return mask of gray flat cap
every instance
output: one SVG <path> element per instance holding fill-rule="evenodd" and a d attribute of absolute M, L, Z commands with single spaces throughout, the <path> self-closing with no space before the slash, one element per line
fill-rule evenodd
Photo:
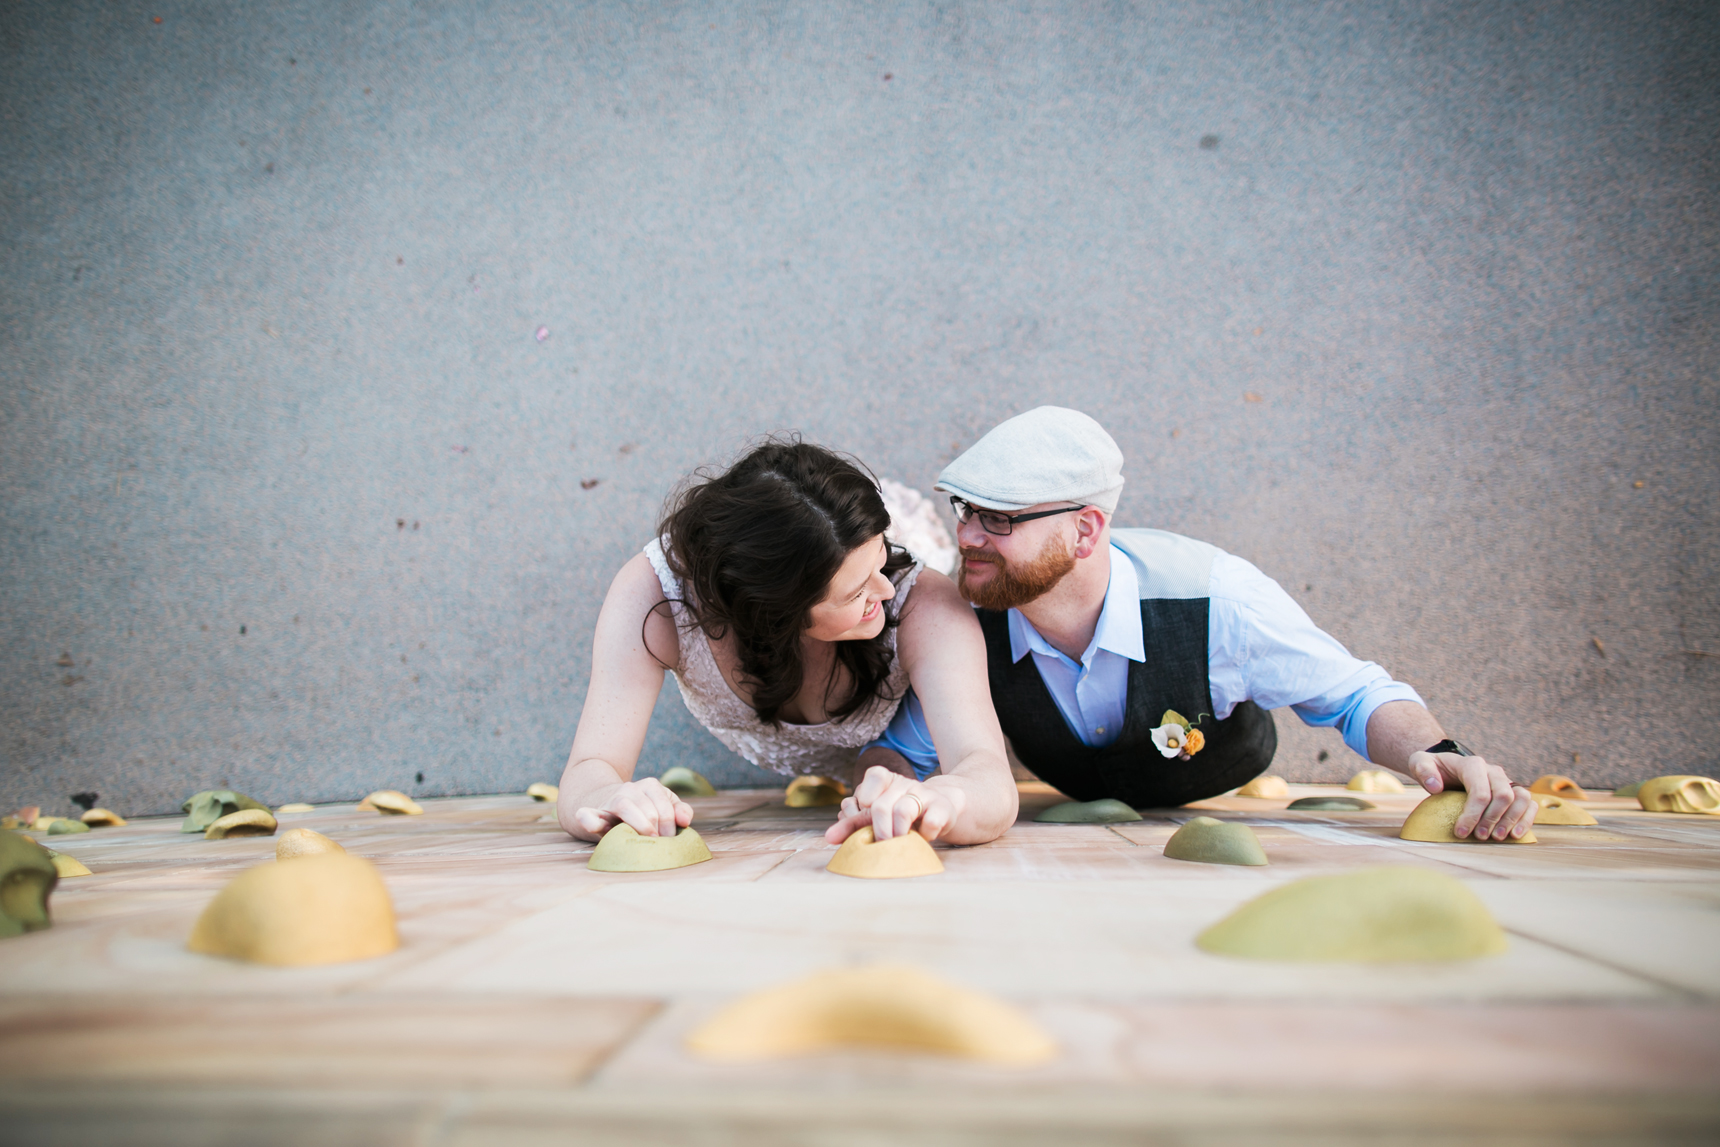
<path fill-rule="evenodd" d="M 955 495 L 978 507 L 1010 512 L 1047 502 L 1076 501 L 1114 512 L 1123 485 L 1121 449 L 1099 423 L 1087 415 L 1069 408 L 1041 406 L 1000 423 L 940 472 L 935 489 Z"/>

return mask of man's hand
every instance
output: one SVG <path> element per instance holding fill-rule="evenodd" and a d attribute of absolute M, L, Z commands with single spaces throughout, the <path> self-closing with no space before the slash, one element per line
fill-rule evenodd
<path fill-rule="evenodd" d="M 575 824 L 595 840 L 619 823 L 625 822 L 644 836 L 672 836 L 682 827 L 689 826 L 693 818 L 693 809 L 653 776 L 636 781 L 624 782 L 614 787 L 595 805 L 579 807 L 574 814 Z"/>
<path fill-rule="evenodd" d="M 1409 754 L 1407 769 L 1429 794 L 1436 794 L 1452 788 L 1465 790 L 1469 796 L 1452 829 L 1458 838 L 1470 836 L 1479 841 L 1520 838 L 1532 825 L 1539 807 L 1525 787 L 1514 786 L 1501 768 L 1491 765 L 1482 757 L 1419 751 Z"/>
<path fill-rule="evenodd" d="M 966 797 L 959 788 L 936 787 L 902 775 L 882 766 L 874 766 L 868 769 L 853 794 L 843 800 L 838 819 L 826 832 L 827 842 L 839 844 L 860 828 L 871 825 L 875 840 L 881 841 L 916 830 L 929 841 L 935 840 L 955 819 L 959 811 L 957 804 Z"/>

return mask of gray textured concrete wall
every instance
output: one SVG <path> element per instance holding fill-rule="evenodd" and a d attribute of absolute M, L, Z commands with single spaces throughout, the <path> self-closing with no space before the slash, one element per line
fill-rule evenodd
<path fill-rule="evenodd" d="M 1715 7 L 1701 4 L 887 4 L 375 2 L 11 2 L 0 5 L 0 806 L 93 790 L 122 811 L 164 810 L 196 788 L 228 784 L 270 801 L 347 798 L 384 784 L 423 794 L 516 789 L 559 772 L 584 694 L 590 629 L 608 578 L 642 542 L 676 477 L 768 430 L 796 429 L 923 489 L 956 449 L 1002 417 L 1050 400 L 1100 415 L 1131 459 L 1120 521 L 1194 533 L 1250 558 L 1289 587 L 1332 632 L 1420 688 L 1451 729 L 1526 776 L 1564 770 L 1589 783 L 1715 767 L 1720 636 L 1716 565 L 1717 52 Z M 731 785 L 760 776 L 692 725 L 669 688 L 647 745 L 650 771 L 684 761 Z M 1340 778 L 1356 764 L 1333 736 L 1289 725 L 1279 771 Z"/>

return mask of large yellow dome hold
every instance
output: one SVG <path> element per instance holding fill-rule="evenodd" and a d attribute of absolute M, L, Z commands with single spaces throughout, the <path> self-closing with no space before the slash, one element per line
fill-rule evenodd
<path fill-rule="evenodd" d="M 873 828 L 868 825 L 857 830 L 844 841 L 827 865 L 827 871 L 840 875 L 860 878 L 881 879 L 915 877 L 941 873 L 945 869 L 936 851 L 924 837 L 913 831 L 881 842 L 876 841 Z"/>
<path fill-rule="evenodd" d="M 1400 839 L 1432 843 L 1497 844 L 1525 844 L 1538 843 L 1532 829 L 1526 830 L 1521 837 L 1507 837 L 1502 841 L 1478 841 L 1473 836 L 1460 838 L 1454 834 L 1454 825 L 1467 801 L 1468 793 L 1462 790 L 1448 790 L 1427 797 L 1412 810 L 1400 830 Z"/>
<path fill-rule="evenodd" d="M 1344 962 L 1445 961 L 1500 954 L 1507 949 L 1505 934 L 1476 895 L 1456 879 L 1434 871 L 1394 866 L 1298 880 L 1257 897 L 1202 933 L 1195 943 L 1204 950 L 1217 954 L 1269 960 Z"/>
<path fill-rule="evenodd" d="M 391 901 L 380 875 L 370 861 L 344 854 L 325 854 L 263 864 L 241 873 L 214 898 L 195 925 L 187 945 L 192 951 L 268 965 L 310 966 L 366 959 L 386 954 L 400 946 Z"/>
<path fill-rule="evenodd" d="M 1013 1067 L 1040 1063 L 1056 1055 L 1056 1043 L 1018 1009 L 997 999 L 948 982 L 911 967 L 882 965 L 866 968 L 826 971 L 790 984 L 758 992 L 733 1003 L 688 1036 L 685 1045 L 698 1055 L 717 1060 L 759 1060 L 844 1048 L 870 1048 L 939 1054 Z"/>

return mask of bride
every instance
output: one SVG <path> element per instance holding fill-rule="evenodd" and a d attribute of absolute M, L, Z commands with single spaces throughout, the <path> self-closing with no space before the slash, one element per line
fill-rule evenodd
<path fill-rule="evenodd" d="M 826 836 L 834 844 L 868 824 L 880 840 L 911 831 L 956 844 L 978 844 L 1000 836 L 1015 820 L 1018 800 L 989 691 L 984 640 L 974 615 L 951 581 L 884 537 L 891 520 L 874 478 L 853 462 L 814 444 L 773 441 L 754 449 L 725 472 L 684 487 L 672 501 L 654 539 L 616 574 L 598 616 L 589 689 L 559 791 L 558 816 L 564 830 L 592 841 L 622 821 L 644 835 L 669 835 L 692 822 L 694 810 L 653 777 L 633 779 L 665 668 L 673 672 L 689 710 L 724 744 L 755 764 L 785 775 L 816 774 L 857 781 Z M 911 717 L 902 700 L 912 687 L 919 728 L 929 728 L 937 763 L 916 765 L 879 741 L 894 719 Z"/>

